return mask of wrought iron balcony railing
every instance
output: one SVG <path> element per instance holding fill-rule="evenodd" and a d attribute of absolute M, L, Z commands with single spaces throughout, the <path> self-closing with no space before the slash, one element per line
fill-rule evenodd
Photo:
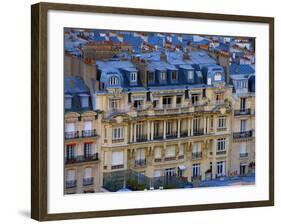
<path fill-rule="evenodd" d="M 240 153 L 240 158 L 242 159 L 243 158 L 247 158 L 248 157 L 248 153 Z"/>
<path fill-rule="evenodd" d="M 176 160 L 176 157 L 174 156 L 170 157 L 165 157 L 164 159 L 165 161 L 169 161 Z"/>
<path fill-rule="evenodd" d="M 202 152 L 192 152 L 192 159 L 201 159 L 202 157 Z"/>
<path fill-rule="evenodd" d="M 82 137 L 93 137 L 97 136 L 96 130 L 94 129 L 92 130 L 83 130 L 82 133 Z"/>
<path fill-rule="evenodd" d="M 221 151 L 216 151 L 216 155 L 222 155 L 226 154 L 226 150 L 219 150 Z"/>
<path fill-rule="evenodd" d="M 83 178 L 83 186 L 93 185 L 94 181 L 94 178 L 92 177 L 88 178 Z"/>
<path fill-rule="evenodd" d="M 177 132 L 169 132 L 171 133 L 166 133 L 166 139 L 170 139 L 177 138 Z"/>
<path fill-rule="evenodd" d="M 253 133 L 253 132 L 251 129 L 250 131 L 236 132 L 233 133 L 233 138 L 237 139 L 240 138 L 247 138 L 252 137 Z"/>
<path fill-rule="evenodd" d="M 244 115 L 250 115 L 251 113 L 251 109 L 247 108 L 249 109 L 244 109 L 234 110 L 234 114 L 235 116 Z"/>
<path fill-rule="evenodd" d="M 135 159 L 134 166 L 137 167 L 144 167 L 146 164 L 146 159 L 137 159 L 136 161 Z"/>
<path fill-rule="evenodd" d="M 95 154 L 82 155 L 70 157 L 66 157 L 65 160 L 65 164 L 69 164 L 78 163 L 92 161 L 97 161 L 99 158 L 99 154 L 97 153 L 93 153 Z"/>
<path fill-rule="evenodd" d="M 116 169 L 120 169 L 124 168 L 124 164 L 119 164 L 121 165 L 112 165 L 111 168 L 112 170 Z"/>
<path fill-rule="evenodd" d="M 143 142 L 147 141 L 147 135 L 140 135 L 136 136 L 136 142 Z"/>
<path fill-rule="evenodd" d="M 204 135 L 204 129 L 203 128 L 199 128 L 197 129 L 193 129 L 193 136 L 199 136 Z"/>
<path fill-rule="evenodd" d="M 79 132 L 77 131 L 73 131 L 71 132 L 65 132 L 65 139 L 72 139 L 79 138 Z"/>
<path fill-rule="evenodd" d="M 77 181 L 75 180 L 67 180 L 65 183 L 65 187 L 68 188 L 72 188 L 76 187 Z"/>

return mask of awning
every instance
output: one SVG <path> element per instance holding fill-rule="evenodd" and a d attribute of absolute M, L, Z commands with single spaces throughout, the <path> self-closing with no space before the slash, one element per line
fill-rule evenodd
<path fill-rule="evenodd" d="M 181 170 L 185 170 L 186 168 L 187 167 L 183 165 L 179 165 L 178 168 Z"/>

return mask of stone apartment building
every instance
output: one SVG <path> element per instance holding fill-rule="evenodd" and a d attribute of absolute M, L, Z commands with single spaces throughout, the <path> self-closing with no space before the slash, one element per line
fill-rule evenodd
<path fill-rule="evenodd" d="M 85 77 L 65 76 L 65 103 L 65 193 L 77 193 L 107 191 L 111 185 L 121 181 L 125 187 L 127 178 L 125 174 L 129 171 L 149 181 L 148 187 L 153 188 L 163 187 L 156 184 L 156 180 L 171 178 L 183 180 L 187 183 L 236 175 L 244 175 L 250 172 L 254 172 L 254 97 L 253 74 L 247 76 L 247 85 L 244 90 L 240 90 L 238 82 L 246 74 L 226 74 L 224 68 L 204 52 L 167 52 L 159 52 L 138 54 L 126 60 L 114 58 L 110 60 L 96 60 L 93 66 L 95 70 L 95 75 L 90 82 L 88 76 L 87 81 L 91 86 L 87 87 L 84 82 Z M 244 97 L 246 102 L 244 107 Z M 90 156 L 88 160 L 87 152 Z"/>

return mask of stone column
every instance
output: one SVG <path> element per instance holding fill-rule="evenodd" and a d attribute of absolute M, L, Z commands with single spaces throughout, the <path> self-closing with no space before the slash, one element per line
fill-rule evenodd
<path fill-rule="evenodd" d="M 154 140 L 154 121 L 152 121 L 151 124 L 151 140 Z"/>
<path fill-rule="evenodd" d="M 177 137 L 180 138 L 180 133 L 181 125 L 181 121 L 182 120 L 178 119 L 177 128 Z"/>
<path fill-rule="evenodd" d="M 166 121 L 164 119 L 163 128 L 163 139 L 166 139 Z"/>
<path fill-rule="evenodd" d="M 136 123 L 134 123 L 134 136 L 133 137 L 135 143 L 136 141 Z"/>
<path fill-rule="evenodd" d="M 206 120 L 206 133 L 209 134 L 209 117 L 207 115 Z"/>
<path fill-rule="evenodd" d="M 187 118 L 187 131 L 189 137 L 191 135 L 190 128 L 190 118 Z"/>
<path fill-rule="evenodd" d="M 212 141 L 212 179 L 216 178 L 216 141 L 214 138 Z"/>
<path fill-rule="evenodd" d="M 133 123 L 131 123 L 130 126 L 130 142 L 133 142 Z"/>
<path fill-rule="evenodd" d="M 148 119 L 147 124 L 147 139 L 149 142 L 150 138 L 150 122 Z"/>
<path fill-rule="evenodd" d="M 189 135 L 193 136 L 193 118 L 191 118 L 190 123 L 191 121 L 191 125 L 190 130 L 191 128 L 190 132 L 191 130 L 191 134 Z"/>
<path fill-rule="evenodd" d="M 203 120 L 203 133 L 206 134 L 206 117 L 204 115 Z"/>

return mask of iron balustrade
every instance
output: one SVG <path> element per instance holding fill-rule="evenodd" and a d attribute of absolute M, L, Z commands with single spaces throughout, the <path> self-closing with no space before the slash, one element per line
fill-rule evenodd
<path fill-rule="evenodd" d="M 96 161 L 100 158 L 99 157 L 98 153 L 94 153 L 94 154 L 81 155 L 72 157 L 66 157 L 65 159 L 65 163 L 68 164 L 76 163 L 85 162 L 92 161 Z"/>
<path fill-rule="evenodd" d="M 193 129 L 193 136 L 199 136 L 204 135 L 204 128 L 200 128 L 196 129 Z"/>
<path fill-rule="evenodd" d="M 119 164 L 121 165 L 112 165 L 111 168 L 112 170 L 116 169 L 120 169 L 124 168 L 124 164 Z"/>
<path fill-rule="evenodd" d="M 138 159 L 134 161 L 134 166 L 137 167 L 144 167 L 146 164 L 146 159 Z"/>
<path fill-rule="evenodd" d="M 94 181 L 94 178 L 92 177 L 88 178 L 83 178 L 83 186 L 93 185 Z"/>
<path fill-rule="evenodd" d="M 233 138 L 237 139 L 238 138 L 247 138 L 252 137 L 252 133 L 253 133 L 251 129 L 250 131 L 236 132 L 233 133 Z"/>
<path fill-rule="evenodd" d="M 184 131 L 180 133 L 180 136 L 183 137 L 188 137 L 188 131 Z"/>
<path fill-rule="evenodd" d="M 147 141 L 147 135 L 140 135 L 136 136 L 136 142 L 143 142 Z"/>
<path fill-rule="evenodd" d="M 240 158 L 247 158 L 248 157 L 248 153 L 240 153 Z"/>
<path fill-rule="evenodd" d="M 73 131 L 71 132 L 65 132 L 65 139 L 70 139 L 79 138 L 79 132 L 77 131 Z"/>
<path fill-rule="evenodd" d="M 163 138 L 163 134 L 161 134 L 153 136 L 153 139 L 156 140 L 162 140 Z"/>
<path fill-rule="evenodd" d="M 234 114 L 235 116 L 244 115 L 250 115 L 251 113 L 251 109 L 247 108 L 249 109 L 244 109 L 234 110 Z"/>
<path fill-rule="evenodd" d="M 165 161 L 169 161 L 176 160 L 176 157 L 174 156 L 170 157 L 165 157 L 164 159 Z"/>
<path fill-rule="evenodd" d="M 155 157 L 154 162 L 161 162 L 162 160 L 162 158 L 156 158 Z"/>
<path fill-rule="evenodd" d="M 226 150 L 222 150 L 220 151 L 216 151 L 216 155 L 222 155 L 226 154 Z"/>
<path fill-rule="evenodd" d="M 202 157 L 202 152 L 192 152 L 192 159 L 201 159 Z"/>
<path fill-rule="evenodd" d="M 119 143 L 124 142 L 124 138 L 120 139 L 112 139 L 112 143 Z"/>
<path fill-rule="evenodd" d="M 169 132 L 171 133 L 166 133 L 166 139 L 170 139 L 177 138 L 177 132 Z"/>
<path fill-rule="evenodd" d="M 93 137 L 97 136 L 96 131 L 95 129 L 91 130 L 83 130 L 82 133 L 82 137 Z"/>
<path fill-rule="evenodd" d="M 76 187 L 77 181 L 75 180 L 67 180 L 65 184 L 65 187 L 68 188 L 72 188 Z"/>
<path fill-rule="evenodd" d="M 184 155 L 180 155 L 179 154 L 178 159 L 184 159 Z"/>

